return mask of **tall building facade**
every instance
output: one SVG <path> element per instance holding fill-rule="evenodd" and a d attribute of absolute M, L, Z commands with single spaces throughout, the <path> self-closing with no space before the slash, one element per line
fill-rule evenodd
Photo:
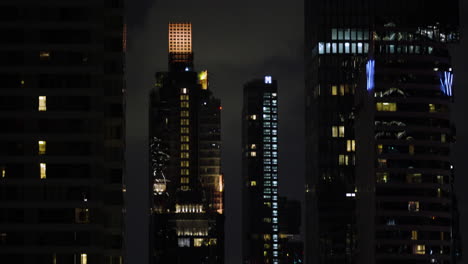
<path fill-rule="evenodd" d="M 301 209 L 301 202 L 297 200 L 292 200 L 280 195 L 279 200 L 279 204 L 280 226 L 279 224 L 280 232 L 280 262 L 283 263 L 298 264 L 303 263 L 303 241 L 301 237 L 301 224 L 302 220 Z"/>
<path fill-rule="evenodd" d="M 250 264 L 268 263 L 275 264 L 280 263 L 279 214 L 278 183 L 278 104 L 277 81 L 266 75 L 263 79 L 254 80 L 244 85 L 242 120 L 242 175 L 243 179 L 242 196 L 242 231 L 243 263 Z"/>
<path fill-rule="evenodd" d="M 124 106 L 124 55 L 125 37 L 122 1 L 68 1 L 52 0 L 45 2 L 27 0 L 15 1 L 3 1 L 0 5 L 0 112 L 0 229 L 0 261 L 7 264 L 14 263 L 123 264 L 123 236 L 124 190 L 123 186 L 125 137 Z"/>
<path fill-rule="evenodd" d="M 450 105 L 453 99 L 452 85 L 453 77 L 447 45 L 458 41 L 458 1 L 448 1 L 443 4 L 437 1 L 318 1 L 305 1 L 306 55 L 306 245 L 306 263 L 441 263 L 455 263 L 457 252 L 457 212 L 453 190 L 453 180 L 450 159 L 450 146 L 454 138 L 453 126 L 450 121 Z"/>
<path fill-rule="evenodd" d="M 224 209 L 223 200 L 224 181 L 221 173 L 220 160 L 221 143 L 220 126 L 221 100 L 214 98 L 208 86 L 208 71 L 193 71 L 193 54 L 191 46 L 192 29 L 190 23 L 170 23 L 169 28 L 169 71 L 156 73 L 156 88 L 151 92 L 150 113 L 150 130 L 151 184 L 154 190 L 151 197 L 152 209 L 152 254 L 154 263 L 202 263 L 213 264 L 224 263 Z"/>

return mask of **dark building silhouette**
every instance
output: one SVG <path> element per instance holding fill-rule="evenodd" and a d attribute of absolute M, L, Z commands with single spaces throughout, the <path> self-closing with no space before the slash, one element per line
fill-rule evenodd
<path fill-rule="evenodd" d="M 74 264 L 123 264 L 123 187 L 125 134 L 124 109 L 124 60 L 125 38 L 122 1 L 66 1 L 56 0 L 42 1 L 25 0 L 21 1 L 1 1 L 0 8 L 0 136 L 0 262 L 7 264 L 43 264 L 47 263 Z"/>
<path fill-rule="evenodd" d="M 297 200 L 290 200 L 285 197 L 279 197 L 279 204 L 280 226 L 279 224 L 280 232 L 280 262 L 285 263 L 296 264 L 303 263 L 303 242 L 300 234 L 301 232 L 301 222 L 302 218 L 301 213 L 301 202 Z"/>
<path fill-rule="evenodd" d="M 156 72 L 156 88 L 151 92 L 150 115 L 150 131 L 151 183 L 153 191 L 151 196 L 152 210 L 152 263 L 205 263 L 213 264 L 224 263 L 224 214 L 223 195 L 224 183 L 220 168 L 220 115 L 221 107 L 220 100 L 213 97 L 208 85 L 208 71 L 195 72 L 193 68 L 193 55 L 191 45 L 191 23 L 170 23 L 169 28 L 169 72 Z"/>
<path fill-rule="evenodd" d="M 253 264 L 262 263 L 269 263 L 274 264 L 279 263 L 280 252 L 279 225 L 278 173 L 278 106 L 277 83 L 271 76 L 265 76 L 264 79 L 256 79 L 244 85 L 242 121 L 242 179 L 243 183 L 242 192 L 242 222 L 243 263 Z"/>
<path fill-rule="evenodd" d="M 305 2 L 306 54 L 306 248 L 306 263 L 455 263 L 459 255 L 457 210 L 453 193 L 453 169 L 450 159 L 450 149 L 454 139 L 454 129 L 450 119 L 450 106 L 453 100 L 453 73 L 447 46 L 458 41 L 458 1 L 392 1 L 388 0 L 342 1 L 317 0 Z"/>
<path fill-rule="evenodd" d="M 280 226 L 280 234 L 287 234 L 296 235 L 300 234 L 301 222 L 301 204 L 299 200 L 291 200 L 286 197 L 283 196 L 279 197 L 279 202 Z"/>

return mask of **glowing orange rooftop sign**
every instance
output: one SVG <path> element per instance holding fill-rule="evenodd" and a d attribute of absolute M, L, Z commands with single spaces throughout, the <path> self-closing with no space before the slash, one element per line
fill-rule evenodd
<path fill-rule="evenodd" d="M 169 53 L 192 53 L 192 27 L 191 23 L 169 23 Z"/>

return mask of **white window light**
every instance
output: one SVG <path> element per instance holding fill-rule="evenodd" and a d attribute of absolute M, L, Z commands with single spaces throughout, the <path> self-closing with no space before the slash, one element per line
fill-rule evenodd
<path fill-rule="evenodd" d="M 272 84 L 272 77 L 270 76 L 265 76 L 264 79 L 264 83 L 267 84 Z"/>

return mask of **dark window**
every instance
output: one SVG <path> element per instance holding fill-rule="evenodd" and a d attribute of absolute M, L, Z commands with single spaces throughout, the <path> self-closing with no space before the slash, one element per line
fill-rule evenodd
<path fill-rule="evenodd" d="M 90 43 L 91 35 L 90 31 L 86 30 L 44 30 L 40 32 L 40 42 L 48 44 L 83 44 Z"/>

